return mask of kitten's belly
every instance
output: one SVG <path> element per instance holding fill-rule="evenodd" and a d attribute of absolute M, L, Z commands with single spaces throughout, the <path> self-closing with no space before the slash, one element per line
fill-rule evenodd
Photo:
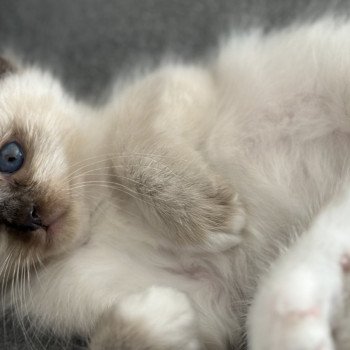
<path fill-rule="evenodd" d="M 312 101 L 312 106 L 298 106 L 291 121 L 289 116 L 264 114 L 259 110 L 251 115 L 224 115 L 212 131 L 207 143 L 206 156 L 211 166 L 229 182 L 240 197 L 247 211 L 248 231 L 255 233 L 248 237 L 251 246 L 265 240 L 269 245 L 273 236 L 276 241 L 289 242 L 296 232 L 301 233 L 307 227 L 314 216 L 340 189 L 343 184 L 349 182 L 350 156 L 350 137 L 346 130 L 329 121 L 329 115 L 319 108 L 317 101 Z"/>

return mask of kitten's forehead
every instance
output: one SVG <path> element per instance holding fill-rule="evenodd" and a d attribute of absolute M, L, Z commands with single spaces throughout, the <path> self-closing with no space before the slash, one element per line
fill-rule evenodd
<path fill-rule="evenodd" d="M 3 118 L 7 115 L 11 118 L 25 118 L 29 115 L 30 118 L 35 117 L 39 118 L 54 109 L 59 109 L 59 106 L 65 103 L 60 86 L 54 79 L 50 80 L 45 74 L 41 74 L 30 71 L 11 75 L 6 78 L 0 80 L 0 111 Z"/>

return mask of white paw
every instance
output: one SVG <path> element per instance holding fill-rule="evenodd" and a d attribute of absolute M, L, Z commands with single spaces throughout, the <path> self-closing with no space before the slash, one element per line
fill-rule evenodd
<path fill-rule="evenodd" d="M 173 289 L 164 287 L 151 287 L 143 292 L 129 296 L 122 301 L 118 308 L 120 315 L 127 321 L 139 320 L 148 329 L 150 334 L 158 348 L 165 349 L 199 350 L 201 347 L 198 339 L 197 328 L 197 324 L 194 311 L 186 295 Z"/>
<path fill-rule="evenodd" d="M 331 325 L 333 312 L 337 305 L 341 292 L 341 272 L 340 265 L 330 276 L 330 271 L 322 275 L 322 269 L 318 270 L 310 269 L 306 266 L 300 265 L 285 273 L 274 276 L 260 290 L 251 309 L 249 319 L 249 341 L 251 350 L 334 350 Z"/>
<path fill-rule="evenodd" d="M 202 242 L 196 242 L 194 246 L 190 246 L 183 248 L 195 253 L 198 252 L 203 252 L 218 253 L 223 252 L 229 250 L 238 245 L 242 242 L 242 231 L 245 226 L 246 222 L 246 217 L 245 213 L 241 207 L 238 205 L 230 221 L 227 225 L 226 230 L 222 231 L 211 231 L 207 232 Z M 234 199 L 237 201 L 239 199 Z"/>

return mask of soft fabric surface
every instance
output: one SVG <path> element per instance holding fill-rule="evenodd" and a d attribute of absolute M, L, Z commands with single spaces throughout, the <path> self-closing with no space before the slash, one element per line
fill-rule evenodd
<path fill-rule="evenodd" d="M 327 12 L 350 12 L 350 1 L 326 0 L 165 0 L 0 0 L 0 48 L 5 49 L 9 48 L 18 53 L 27 61 L 40 64 L 51 69 L 61 78 L 68 89 L 78 97 L 95 101 L 103 99 L 105 92 L 115 78 L 133 71 L 133 67 L 142 64 L 154 64 L 165 55 L 171 54 L 186 59 L 203 57 L 215 46 L 219 38 L 227 34 L 232 30 L 242 30 L 253 27 L 261 27 L 268 31 L 288 24 L 297 20 L 301 21 L 320 16 Z M 0 324 L 0 349 L 8 350 L 21 349 L 84 349 L 83 341 L 76 340 L 68 344 L 50 335 L 39 334 L 35 336 L 29 331 L 27 339 L 23 334 L 23 328 L 28 329 L 29 324 L 17 325 L 10 316 Z"/>

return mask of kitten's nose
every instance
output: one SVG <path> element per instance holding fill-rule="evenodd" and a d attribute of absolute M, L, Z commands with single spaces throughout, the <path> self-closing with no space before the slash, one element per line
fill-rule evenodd
<path fill-rule="evenodd" d="M 22 230 L 27 231 L 34 231 L 40 228 L 44 228 L 41 218 L 38 213 L 37 207 L 33 204 L 22 204 L 12 211 L 9 211 L 5 217 L 5 223 L 9 226 Z"/>
<path fill-rule="evenodd" d="M 39 215 L 38 214 L 37 209 L 35 205 L 33 205 L 29 207 L 29 212 L 27 217 L 27 221 L 23 224 L 24 228 L 25 228 L 29 230 L 35 230 L 41 227 L 43 227 L 42 221 Z"/>

